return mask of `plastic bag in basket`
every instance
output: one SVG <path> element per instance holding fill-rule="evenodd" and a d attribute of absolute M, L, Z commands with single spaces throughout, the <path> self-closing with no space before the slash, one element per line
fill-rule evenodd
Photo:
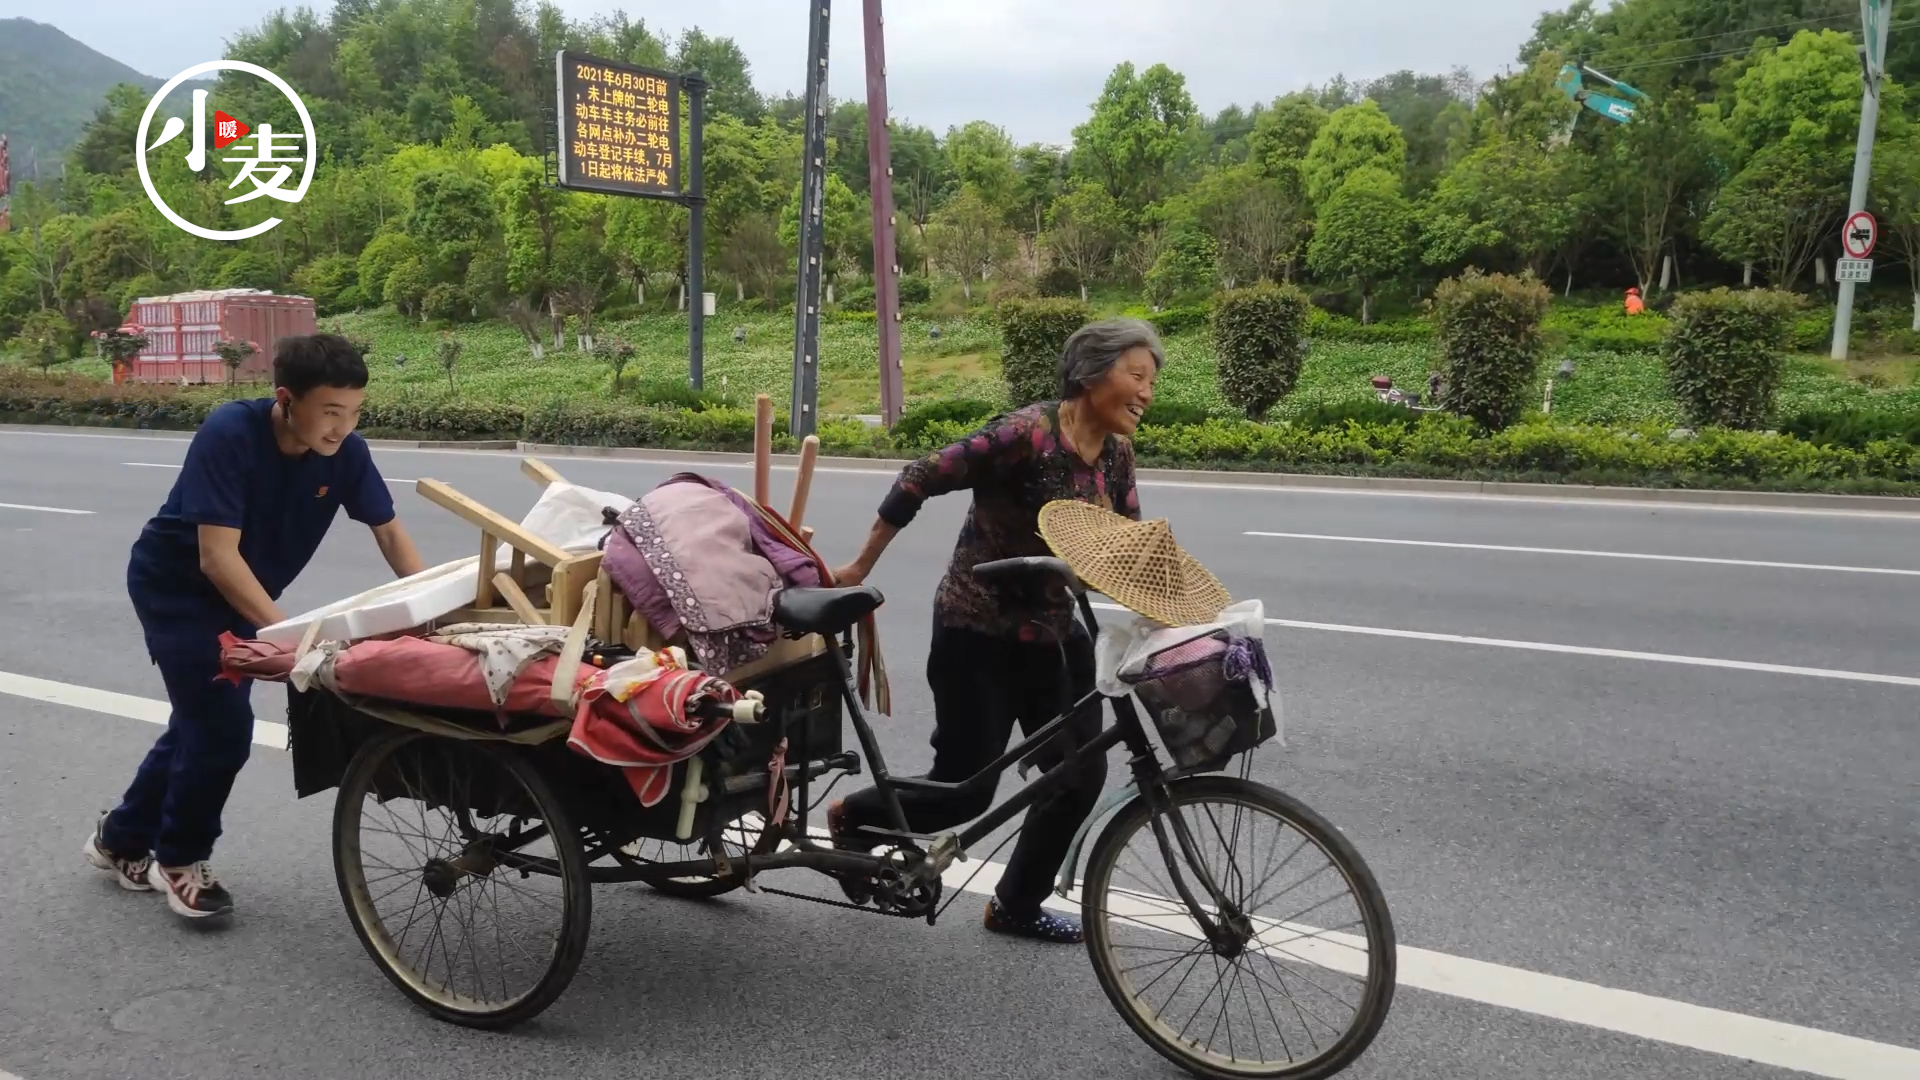
<path fill-rule="evenodd" d="M 1096 648 L 1096 685 L 1101 692 L 1114 696 L 1136 695 L 1149 712 L 1177 758 L 1210 759 L 1221 740 L 1237 742 L 1247 736 L 1230 719 L 1247 719 L 1264 706 L 1271 709 L 1274 739 L 1284 746 L 1284 727 L 1264 644 L 1264 606 L 1257 598 L 1223 608 L 1215 622 L 1197 626 L 1167 627 L 1138 616 L 1103 624 Z"/>

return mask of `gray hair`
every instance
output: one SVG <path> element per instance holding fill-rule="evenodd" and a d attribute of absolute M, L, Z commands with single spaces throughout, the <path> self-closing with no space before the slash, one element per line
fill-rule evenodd
<path fill-rule="evenodd" d="M 1165 366 L 1164 350 L 1155 330 L 1148 322 L 1134 318 L 1113 318 L 1089 323 L 1074 333 L 1063 348 L 1058 367 L 1060 400 L 1074 399 L 1105 377 L 1120 357 L 1135 348 L 1146 348 L 1152 356 L 1156 371 Z"/>

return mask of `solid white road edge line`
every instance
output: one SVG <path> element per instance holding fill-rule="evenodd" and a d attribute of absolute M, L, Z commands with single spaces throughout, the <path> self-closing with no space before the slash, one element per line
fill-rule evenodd
<path fill-rule="evenodd" d="M 1920 1075 L 1920 1050 L 1614 988 L 1404 945 L 1397 947 L 1398 985 L 1659 1042 L 1799 1071 L 1836 1080 L 1909 1080 Z M 0 692 L 164 725 L 170 710 L 165 702 L 0 672 Z M 990 894 L 1004 868 L 995 862 L 971 861 L 950 866 L 942 880 L 954 888 L 983 895 Z M 255 743 L 284 750 L 286 726 L 256 721 Z M 1050 905 L 1075 911 L 1079 905 L 1052 896 Z M 1279 928 L 1302 934 L 1306 928 L 1287 926 Z M 19 1080 L 1 1073 L 0 1080 Z"/>
<path fill-rule="evenodd" d="M 20 504 L 0 502 L 0 509 L 8 509 L 25 511 L 42 512 L 69 515 L 90 516 L 96 512 L 89 510 L 53 507 L 29 504 Z"/>
<path fill-rule="evenodd" d="M 1259 531 L 1248 531 L 1243 534 L 1252 537 L 1325 541 L 1569 556 L 1676 562 L 1760 568 L 1861 573 L 1920 577 L 1920 570 L 1753 560 L 1690 556 L 1470 543 L 1338 535 Z"/>
<path fill-rule="evenodd" d="M 1642 661 L 1871 683 L 1920 687 L 1920 677 L 1766 663 L 1506 639 L 1272 618 L 1266 618 L 1266 625 L 1285 628 L 1376 636 L 1446 643 Z M 1119 605 L 1095 602 L 1095 609 L 1113 611 L 1127 610 Z"/>
<path fill-rule="evenodd" d="M 164 726 L 169 722 L 171 708 L 168 702 L 73 684 L 69 684 L 0 671 L 0 693 L 127 718 Z M 283 724 L 255 719 L 253 742 L 258 745 L 284 750 L 287 745 L 287 727 Z"/>
<path fill-rule="evenodd" d="M 1692 511 L 1864 518 L 1920 522 L 1920 516 L 1911 512 L 1701 503 L 1628 499 L 1590 499 L 1549 496 L 1460 492 L 1398 491 L 1142 479 L 1138 486 L 1276 494 L 1414 498 L 1497 502 L 1530 505 L 1677 511 Z M 109 433 L 0 429 L 1 436 L 185 443 L 189 433 L 155 433 L 148 435 L 118 435 Z M 524 456 L 519 450 L 471 450 L 436 447 L 378 447 L 375 452 L 434 454 L 489 457 Z M 685 466 L 691 463 L 677 460 L 604 457 L 580 454 L 567 460 L 608 464 Z M 894 477 L 903 460 L 893 469 L 862 469 L 821 466 L 815 473 Z M 749 463 L 710 462 L 701 467 L 746 469 Z M 796 467 L 775 462 L 774 471 L 791 472 Z"/>

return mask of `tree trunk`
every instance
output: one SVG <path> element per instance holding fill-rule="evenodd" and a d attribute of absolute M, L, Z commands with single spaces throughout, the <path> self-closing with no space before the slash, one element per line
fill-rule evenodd
<path fill-rule="evenodd" d="M 1570 297 L 1571 291 L 1573 287 L 1574 277 L 1574 268 L 1571 261 L 1567 267 L 1566 282 L 1563 295 Z"/>
<path fill-rule="evenodd" d="M 644 306 L 646 299 L 645 289 L 646 289 L 644 278 L 636 280 L 636 300 L 639 305 Z"/>
<path fill-rule="evenodd" d="M 1743 274 L 1742 281 L 1743 287 L 1751 287 L 1754 267 L 1752 262 L 1747 262 L 1743 264 Z"/>
<path fill-rule="evenodd" d="M 1912 327 L 1915 332 L 1920 332 L 1920 291 L 1916 291 L 1913 296 L 1914 304 Z"/>
<path fill-rule="evenodd" d="M 744 303 L 745 290 L 744 287 L 744 280 L 740 278 L 736 278 L 736 303 Z"/>
<path fill-rule="evenodd" d="M 1079 286 L 1080 298 L 1083 304 L 1089 302 L 1089 291 L 1083 279 Z"/>
<path fill-rule="evenodd" d="M 970 276 L 963 275 L 960 280 L 963 290 L 963 297 L 970 302 L 972 298 L 971 293 Z"/>
<path fill-rule="evenodd" d="M 1371 325 L 1371 305 L 1372 295 L 1370 291 L 1362 289 L 1362 325 Z"/>

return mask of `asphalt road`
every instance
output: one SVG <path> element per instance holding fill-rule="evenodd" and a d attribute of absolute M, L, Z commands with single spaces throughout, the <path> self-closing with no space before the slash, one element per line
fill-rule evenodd
<path fill-rule="evenodd" d="M 1320 809 L 1356 842 L 1385 887 L 1402 945 L 1487 963 L 1486 980 L 1546 976 L 1635 993 L 1650 1015 L 1686 1003 L 1778 1023 L 1749 1038 L 1735 1022 L 1715 1053 L 1636 1036 L 1601 1010 L 1564 1019 L 1480 1003 L 1475 992 L 1402 988 L 1383 1034 L 1348 1076 L 1490 1079 L 1789 1077 L 1740 1053 L 1795 1026 L 1898 1047 L 1920 1047 L 1920 618 L 1920 517 L 1332 493 L 1152 483 L 1142 499 L 1238 596 L 1264 599 L 1289 745 L 1261 750 L 1255 774 Z M 795 1077 L 1166 1077 L 1178 1075 L 1124 1028 L 1093 980 L 1084 951 L 1006 941 L 979 929 L 977 897 L 962 899 L 937 928 L 742 893 L 713 904 L 676 903 L 638 887 L 600 890 L 588 958 L 565 997 L 536 1022 L 505 1036 L 454 1029 L 419 1015 L 378 974 L 353 936 L 335 891 L 328 842 L 332 797 L 295 801 L 285 753 L 257 747 L 234 792 L 216 864 L 240 903 L 234 924 L 212 934 L 177 925 L 158 899 L 121 893 L 77 857 L 96 812 L 113 804 L 159 728 L 138 720 L 0 693 L 0 1070 L 31 1080 L 121 1077 Z M 186 444 L 177 438 L 0 431 L 0 672 L 163 699 L 123 593 L 126 550 L 171 483 Z M 960 496 L 932 502 L 876 572 L 896 706 L 880 737 L 896 770 L 924 768 L 931 714 L 921 675 L 932 593 L 965 506 Z M 537 495 L 511 454 L 379 450 L 379 466 L 396 481 L 434 476 L 517 518 Z M 300 611 L 381 582 L 386 572 L 366 532 L 344 517 L 282 606 Z M 809 517 L 831 559 L 852 554 L 891 475 L 858 468 L 818 474 Z M 400 508 L 431 563 L 470 554 L 473 531 L 396 482 Z M 682 466 L 556 457 L 570 480 L 637 495 Z M 1862 1061 L 1920 1062 L 1862 1042 L 1833 1052 L 1825 1076 L 1894 1076 Z M 263 684 L 254 698 L 262 719 L 280 719 L 285 695 Z M 744 487 L 745 470 L 710 470 Z"/>

